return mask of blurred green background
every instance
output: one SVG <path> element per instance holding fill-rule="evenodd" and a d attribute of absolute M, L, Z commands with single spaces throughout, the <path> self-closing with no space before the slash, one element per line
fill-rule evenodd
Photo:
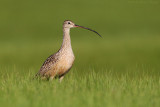
<path fill-rule="evenodd" d="M 14 65 L 25 67 L 32 67 L 38 70 L 40 66 L 47 57 L 51 54 L 57 51 L 60 47 L 63 38 L 62 31 L 62 25 L 63 21 L 67 19 L 71 20 L 77 24 L 88 27 L 94 29 L 100 33 L 104 38 L 99 38 L 96 34 L 82 29 L 72 29 L 71 32 L 72 44 L 73 48 L 76 58 L 75 64 L 82 67 L 87 64 L 87 66 L 92 64 L 103 65 L 102 67 L 108 64 L 120 64 L 125 66 L 131 63 L 134 64 L 148 64 L 159 65 L 160 53 L 160 13 L 159 15 L 160 7 L 160 2 L 157 0 L 120 0 L 122 1 L 114 0 L 100 0 L 102 1 L 94 0 L 82 0 L 78 1 L 72 0 L 63 1 L 59 0 L 29 0 L 25 1 L 19 0 L 1 0 L 0 7 L 1 7 L 0 11 L 1 15 L 0 20 L 0 63 L 1 67 L 7 66 Z"/>
<path fill-rule="evenodd" d="M 57 51 L 61 45 L 63 37 L 62 26 L 64 20 L 71 20 L 77 24 L 94 29 L 104 37 L 102 38 L 98 37 L 95 33 L 82 29 L 77 28 L 71 29 L 72 46 L 76 59 L 71 73 L 78 73 L 80 76 L 83 71 L 83 75 L 90 73 L 91 69 L 96 71 L 94 72 L 99 72 L 104 71 L 113 73 L 113 75 L 121 74 L 125 74 L 128 72 L 141 74 L 141 71 L 146 72 L 148 76 L 155 76 L 159 79 L 160 63 L 160 0 L 76 0 L 6 0 L 1 0 L 0 3 L 0 75 L 4 77 L 5 74 L 10 75 L 10 73 L 16 70 L 22 77 L 31 72 L 32 76 L 37 72 L 46 58 Z M 66 77 L 70 78 L 68 73 Z M 149 102 L 147 99 L 143 101 Z M 117 100 L 115 101 L 120 101 L 121 98 Z M 80 99 L 75 101 L 81 101 Z M 16 80 L 16 75 L 14 76 Z M 11 86 L 9 85 L 5 87 Z"/>

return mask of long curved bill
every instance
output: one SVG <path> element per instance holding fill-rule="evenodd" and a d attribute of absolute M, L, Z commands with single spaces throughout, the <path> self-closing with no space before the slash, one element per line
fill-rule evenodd
<path fill-rule="evenodd" d="M 78 27 L 89 30 L 96 33 L 97 34 L 101 37 L 102 37 L 99 33 L 94 30 L 93 30 L 89 28 L 88 28 L 78 25 L 74 24 L 76 25 L 73 27 Z"/>

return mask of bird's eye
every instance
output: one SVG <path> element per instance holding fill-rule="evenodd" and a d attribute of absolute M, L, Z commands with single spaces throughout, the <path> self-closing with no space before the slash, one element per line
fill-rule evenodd
<path fill-rule="evenodd" d="M 71 24 L 69 21 L 68 24 Z"/>

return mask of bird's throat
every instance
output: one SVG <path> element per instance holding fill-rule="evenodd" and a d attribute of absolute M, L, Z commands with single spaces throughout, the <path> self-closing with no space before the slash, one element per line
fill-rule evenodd
<path fill-rule="evenodd" d="M 72 48 L 71 45 L 70 30 L 70 28 L 63 28 L 63 40 L 62 44 L 61 49 L 63 49 L 66 48 L 64 49 L 71 48 Z"/>

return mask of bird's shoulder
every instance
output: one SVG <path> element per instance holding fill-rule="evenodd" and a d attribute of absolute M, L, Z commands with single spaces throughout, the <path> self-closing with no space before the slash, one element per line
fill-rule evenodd
<path fill-rule="evenodd" d="M 58 59 L 59 53 L 54 53 L 56 54 L 51 55 L 47 58 L 43 64 L 44 65 L 46 65 L 50 63 L 55 63 Z"/>
<path fill-rule="evenodd" d="M 44 73 L 51 69 L 58 60 L 59 58 L 59 54 L 57 51 L 57 53 L 50 55 L 45 61 L 41 67 L 39 72 L 42 73 Z"/>

